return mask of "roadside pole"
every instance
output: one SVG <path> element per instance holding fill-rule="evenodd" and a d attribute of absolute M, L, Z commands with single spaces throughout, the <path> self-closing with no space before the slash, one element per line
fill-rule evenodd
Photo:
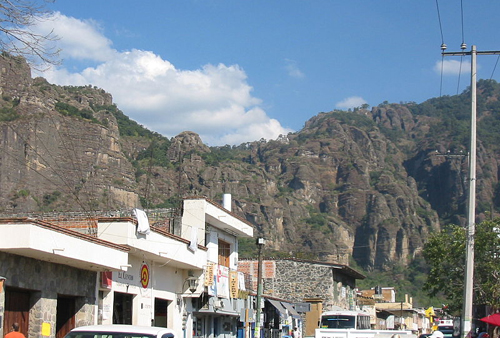
<path fill-rule="evenodd" d="M 258 276 L 257 280 L 258 284 L 257 292 L 256 307 L 256 314 L 255 323 L 254 338 L 260 338 L 261 335 L 260 330 L 261 322 L 260 324 L 261 310 L 261 300 L 263 291 L 262 278 L 262 248 L 265 243 L 264 238 L 257 238 L 258 252 Z"/>
<path fill-rule="evenodd" d="M 464 298 L 463 309 L 461 318 L 460 337 L 465 338 L 470 332 L 472 328 L 473 287 L 474 261 L 474 245 L 475 223 L 475 201 L 476 179 L 476 111 L 477 107 L 476 96 L 476 86 L 477 82 L 476 77 L 476 61 L 477 55 L 500 55 L 500 51 L 488 51 L 478 52 L 475 45 L 471 45 L 471 52 L 465 52 L 466 44 L 462 44 L 462 52 L 443 52 L 447 47 L 443 44 L 441 48 L 443 56 L 462 56 L 471 55 L 471 109 L 469 163 L 469 181 L 468 204 L 467 213 L 468 211 L 468 218 L 466 237 L 466 263 L 464 281 Z"/>

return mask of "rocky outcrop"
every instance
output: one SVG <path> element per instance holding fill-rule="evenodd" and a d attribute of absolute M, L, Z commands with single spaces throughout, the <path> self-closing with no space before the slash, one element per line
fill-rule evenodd
<path fill-rule="evenodd" d="M 421 249 L 429 233 L 439 229 L 438 217 L 429 204 L 419 196 L 416 181 L 407 174 L 403 164 L 405 157 L 373 124 L 368 128 L 352 126 L 341 123 L 334 114 L 323 114 L 310 120 L 300 133 L 287 135 L 286 141 L 257 142 L 232 148 L 235 158 L 212 166 L 207 165 L 207 149 L 202 147 L 184 157 L 179 167 L 181 191 L 191 191 L 218 200 L 223 193 L 231 193 L 234 199 L 234 211 L 246 217 L 267 240 L 266 247 L 294 255 L 313 256 L 325 260 L 348 264 L 351 255 L 367 269 L 385 269 L 396 261 L 406 265 Z M 172 139 L 172 144 L 199 144 L 192 133 L 184 133 Z M 157 186 L 154 179 L 152 187 Z"/>
<path fill-rule="evenodd" d="M 103 109 L 95 112 L 93 120 L 75 115 L 66 116 L 58 111 L 57 104 L 63 102 L 63 108 L 77 110 L 90 109 L 90 105 L 101 106 L 111 105 L 111 96 L 103 91 L 88 87 L 78 89 L 52 86 L 42 79 L 30 80 L 29 68 L 18 65 L 15 59 L 0 58 L 2 93 L 1 105 L 0 142 L 0 210 L 5 213 L 10 213 L 44 210 L 81 210 L 90 212 L 109 207 L 115 208 L 119 207 L 128 208 L 140 205 L 134 168 L 121 151 L 119 130 L 116 119 L 110 112 Z"/>
<path fill-rule="evenodd" d="M 231 147 L 206 147 L 196 133 L 186 131 L 169 140 L 151 132 L 126 132 L 124 125 L 126 118 L 118 113 L 109 94 L 100 89 L 91 87 L 63 87 L 52 85 L 39 78 L 31 80 L 27 65 L 6 57 L 0 59 L 0 88 L 2 95 L 0 102 L 0 212 L 7 213 L 38 211 L 81 211 L 88 212 L 135 207 L 178 206 L 179 198 L 200 194 L 219 202 L 225 192 L 233 196 L 233 212 L 255 224 L 256 234 L 267 238 L 266 250 L 281 254 L 347 264 L 352 256 L 365 269 L 386 269 L 397 264 L 406 265 L 420 252 L 429 234 L 440 229 L 440 219 L 462 224 L 464 217 L 467 163 L 466 156 L 441 156 L 449 151 L 464 155 L 464 148 L 453 142 L 452 128 L 435 133 L 442 122 L 438 115 L 425 114 L 417 109 L 431 109 L 426 106 L 386 104 L 368 110 L 340 111 L 319 114 L 306 122 L 303 130 L 267 142 L 262 140 Z M 497 190 L 499 168 L 495 152 L 480 142 L 478 154 L 478 220 L 484 219 L 500 202 Z M 489 117 L 500 112 L 488 111 Z"/>

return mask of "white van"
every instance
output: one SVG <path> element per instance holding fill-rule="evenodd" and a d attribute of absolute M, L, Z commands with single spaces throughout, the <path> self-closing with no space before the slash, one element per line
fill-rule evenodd
<path fill-rule="evenodd" d="M 130 325 L 114 324 L 116 325 L 102 325 L 84 326 L 75 328 L 68 333 L 64 338 L 180 338 L 172 329 L 161 327 L 153 327 Z"/>

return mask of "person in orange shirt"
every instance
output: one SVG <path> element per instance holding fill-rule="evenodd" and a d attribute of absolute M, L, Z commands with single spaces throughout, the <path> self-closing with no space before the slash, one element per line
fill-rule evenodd
<path fill-rule="evenodd" d="M 20 331 L 19 333 L 20 326 L 19 328 L 19 323 L 16 322 L 12 324 L 11 328 L 11 332 L 5 335 L 5 338 L 26 338 Z"/>

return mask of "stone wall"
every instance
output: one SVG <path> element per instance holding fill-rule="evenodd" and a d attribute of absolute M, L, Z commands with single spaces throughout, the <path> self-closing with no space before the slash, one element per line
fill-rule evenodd
<path fill-rule="evenodd" d="M 7 278 L 0 299 L 0 316 L 4 319 L 5 303 L 5 293 L 9 293 L 9 288 L 21 289 L 30 292 L 29 327 L 26 337 L 30 338 L 41 337 L 42 323 L 49 323 L 51 328 L 51 337 L 55 337 L 56 331 L 57 306 L 58 296 L 70 297 L 74 299 L 75 305 L 75 322 L 77 326 L 94 324 L 96 297 L 95 290 L 97 278 L 97 272 L 84 270 L 64 265 L 47 262 L 21 256 L 0 252 L 0 275 Z M 0 337 L 7 333 L 3 326 L 0 330 Z M 7 322 L 5 326 L 10 326 Z"/>
<path fill-rule="evenodd" d="M 289 259 L 281 260 L 263 260 L 263 266 L 265 266 L 263 277 L 263 294 L 275 297 L 295 303 L 302 303 L 307 299 L 318 298 L 323 299 L 323 309 L 328 310 L 335 306 L 350 310 L 355 304 L 355 294 L 354 290 L 355 282 L 354 278 L 341 271 L 338 266 L 326 263 L 304 261 Z M 257 276 L 257 261 L 240 261 L 238 270 L 248 274 Z M 274 267 L 274 271 L 269 271 L 270 267 Z"/>

